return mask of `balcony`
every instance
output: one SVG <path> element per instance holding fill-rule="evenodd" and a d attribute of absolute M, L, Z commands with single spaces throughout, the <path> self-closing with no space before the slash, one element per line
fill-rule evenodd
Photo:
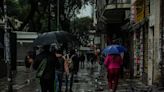
<path fill-rule="evenodd" d="M 107 3 L 106 7 L 104 9 L 103 16 L 109 20 L 106 22 L 111 23 L 122 23 L 125 17 L 125 11 L 129 11 L 131 6 L 131 0 L 109 0 Z"/>
<path fill-rule="evenodd" d="M 117 8 L 124 9 L 129 9 L 131 6 L 131 0 L 109 0 L 107 5 L 106 8 L 107 9 L 113 9 Z"/>

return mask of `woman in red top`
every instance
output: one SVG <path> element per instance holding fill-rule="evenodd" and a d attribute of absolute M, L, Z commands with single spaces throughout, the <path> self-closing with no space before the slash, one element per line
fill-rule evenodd
<path fill-rule="evenodd" d="M 121 54 L 110 54 L 112 55 L 109 54 L 106 58 L 104 63 L 107 69 L 108 74 L 107 78 L 108 76 L 108 81 L 109 87 L 112 92 L 116 92 L 117 87 L 118 83 L 119 76 L 120 70 L 120 66 L 121 66 L 123 62 L 122 63 L 122 59 L 120 55 Z"/>

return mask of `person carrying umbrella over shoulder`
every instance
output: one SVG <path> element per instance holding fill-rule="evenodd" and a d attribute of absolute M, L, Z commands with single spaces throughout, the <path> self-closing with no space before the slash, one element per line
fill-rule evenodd
<path fill-rule="evenodd" d="M 121 54 L 124 50 L 125 52 L 124 48 L 118 45 L 111 45 L 107 47 L 104 52 L 108 54 L 107 55 L 105 59 L 104 64 L 107 70 L 108 76 L 107 74 L 108 81 L 108 85 L 110 89 L 111 92 L 116 92 L 117 87 L 119 78 L 120 70 L 121 66 L 123 63 L 123 57 L 122 59 Z"/>

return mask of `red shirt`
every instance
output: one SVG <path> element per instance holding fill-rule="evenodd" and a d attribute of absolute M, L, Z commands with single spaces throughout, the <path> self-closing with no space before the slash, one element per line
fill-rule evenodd
<path fill-rule="evenodd" d="M 123 61 L 120 55 L 109 55 L 105 58 L 105 62 L 104 63 L 107 68 L 107 69 L 116 68 L 120 68 L 121 64 L 122 66 Z"/>

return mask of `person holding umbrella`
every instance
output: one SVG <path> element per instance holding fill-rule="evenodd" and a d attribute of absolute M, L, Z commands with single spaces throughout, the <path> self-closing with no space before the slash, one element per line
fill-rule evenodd
<path fill-rule="evenodd" d="M 54 57 L 53 58 L 52 54 L 49 49 L 50 47 L 50 45 L 46 45 L 44 46 L 43 47 L 43 51 L 39 54 L 38 54 L 34 60 L 33 65 L 33 67 L 36 71 L 36 76 L 40 81 L 41 91 L 44 92 L 48 92 L 46 91 L 50 92 L 54 92 L 54 83 L 55 73 L 54 75 L 55 67 L 54 68 L 55 64 L 54 62 L 56 61 Z"/>
<path fill-rule="evenodd" d="M 116 45 L 111 45 L 104 49 L 106 51 L 102 51 L 107 55 L 104 62 L 106 69 L 107 67 L 107 71 L 108 75 L 107 76 L 108 80 L 108 84 L 111 92 L 116 92 L 117 87 L 119 78 L 120 70 L 120 68 L 123 63 L 123 59 L 120 54 L 124 51 L 126 50 L 121 47 L 122 46 Z"/>

